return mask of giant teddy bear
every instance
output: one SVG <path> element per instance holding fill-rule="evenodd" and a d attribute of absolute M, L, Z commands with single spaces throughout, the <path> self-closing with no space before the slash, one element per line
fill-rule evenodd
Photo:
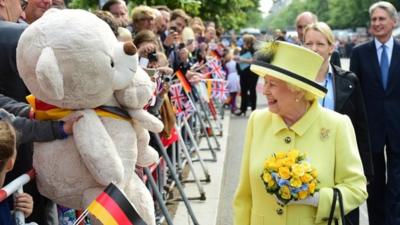
<path fill-rule="evenodd" d="M 37 185 L 41 193 L 61 205 L 76 209 L 84 209 L 111 181 L 123 190 L 148 225 L 155 224 L 153 200 L 147 189 L 135 172 L 135 166 L 137 158 L 137 134 L 126 112 L 120 109 L 114 94 L 117 90 L 133 90 L 132 84 L 137 70 L 137 57 L 133 43 L 119 43 L 108 25 L 91 13 L 81 10 L 63 10 L 51 9 L 25 30 L 20 39 L 17 50 L 17 65 L 21 76 L 28 88 L 35 97 L 31 101 L 38 119 L 61 119 L 65 117 L 79 115 L 83 117 L 74 124 L 73 130 L 74 134 L 66 139 L 43 143 L 35 143 L 33 161 L 37 174 Z M 136 105 L 123 101 L 131 112 Z M 153 129 L 159 130 L 159 123 L 153 123 Z"/>

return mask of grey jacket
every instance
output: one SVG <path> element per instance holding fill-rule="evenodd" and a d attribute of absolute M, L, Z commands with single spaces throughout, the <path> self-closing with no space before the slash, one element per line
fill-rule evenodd
<path fill-rule="evenodd" d="M 66 137 L 66 135 L 63 130 L 63 121 L 39 121 L 31 119 L 28 119 L 30 110 L 30 106 L 26 103 L 18 102 L 13 99 L 6 96 L 0 94 L 0 108 L 1 108 L 8 112 L 0 111 L 0 119 L 6 119 L 10 120 L 13 125 L 18 133 L 18 144 L 32 142 L 40 142 L 51 141 L 57 139 L 62 139 Z M 7 114 L 9 113 L 13 115 Z"/>

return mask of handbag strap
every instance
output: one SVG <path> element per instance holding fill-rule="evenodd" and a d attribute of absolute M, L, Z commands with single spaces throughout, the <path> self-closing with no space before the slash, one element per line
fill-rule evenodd
<path fill-rule="evenodd" d="M 335 190 L 334 188 L 333 191 L 333 198 L 331 208 L 329 215 L 328 221 L 328 225 L 331 225 L 334 218 L 334 212 L 336 207 L 337 197 L 338 195 L 336 191 Z"/>
<path fill-rule="evenodd" d="M 342 195 L 339 189 L 335 188 L 333 189 L 336 190 L 338 196 L 339 204 L 340 211 L 342 223 L 342 225 L 346 225 L 345 215 L 344 211 L 344 207 Z"/>
<path fill-rule="evenodd" d="M 334 217 L 334 213 L 336 206 L 336 202 L 339 201 L 340 219 L 341 217 L 342 225 L 346 225 L 345 218 L 344 207 L 342 195 L 339 189 L 337 188 L 333 188 L 333 199 L 330 212 L 328 221 L 328 225 L 331 225 L 332 221 L 335 220 L 335 224 L 338 224 L 338 220 L 335 218 Z"/>

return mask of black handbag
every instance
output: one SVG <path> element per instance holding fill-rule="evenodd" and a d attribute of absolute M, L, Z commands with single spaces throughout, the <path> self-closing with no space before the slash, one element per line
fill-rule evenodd
<path fill-rule="evenodd" d="M 328 221 L 328 225 L 331 225 L 333 220 L 335 221 L 335 225 L 338 225 L 339 223 L 338 219 L 336 218 L 334 218 L 334 213 L 336 206 L 336 202 L 339 201 L 340 216 L 341 222 L 342 220 L 342 225 L 346 225 L 344 209 L 342 194 L 338 188 L 333 188 L 334 196 L 333 194 L 333 199 L 329 216 Z"/>

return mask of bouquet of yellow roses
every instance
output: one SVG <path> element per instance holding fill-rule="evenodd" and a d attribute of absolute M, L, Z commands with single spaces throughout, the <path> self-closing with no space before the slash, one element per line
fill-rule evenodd
<path fill-rule="evenodd" d="M 292 200 L 301 200 L 313 195 L 317 189 L 316 188 L 318 182 L 316 169 L 311 167 L 310 163 L 306 159 L 306 154 L 302 153 L 295 149 L 293 149 L 286 152 L 277 152 L 265 160 L 262 175 L 261 173 L 261 178 L 265 186 L 267 192 L 276 196 L 278 200 L 285 204 Z"/>

